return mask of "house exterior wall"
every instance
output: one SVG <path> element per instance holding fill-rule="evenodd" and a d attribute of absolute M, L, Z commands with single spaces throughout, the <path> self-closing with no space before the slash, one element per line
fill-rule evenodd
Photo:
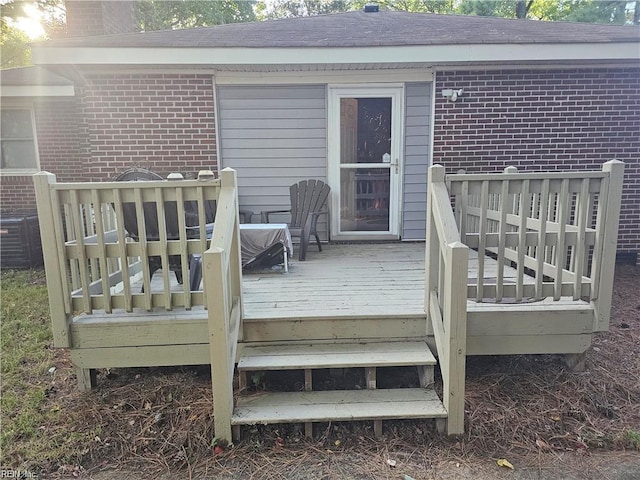
<path fill-rule="evenodd" d="M 402 204 L 402 240 L 424 240 L 426 228 L 426 190 L 430 151 L 429 139 L 431 127 L 432 108 L 431 97 L 432 83 L 410 83 L 405 85 L 405 129 L 403 197 Z"/>
<path fill-rule="evenodd" d="M 194 178 L 199 170 L 206 169 L 217 170 L 213 83 L 210 75 L 192 74 L 107 74 L 87 76 L 85 85 L 76 88 L 76 97 L 44 98 L 34 101 L 40 169 L 56 174 L 59 181 L 106 181 L 127 169 L 134 167 L 148 168 L 164 176 L 173 172 L 181 172 L 188 178 Z M 35 198 L 31 176 L 3 176 L 0 198 L 3 211 L 35 211 Z"/>
<path fill-rule="evenodd" d="M 82 139 L 79 133 L 80 116 L 77 99 L 73 97 L 44 97 L 28 101 L 33 107 L 37 134 L 38 152 L 40 169 L 55 173 L 60 181 L 77 181 L 82 180 L 83 163 L 82 148 Z M 19 212 L 28 212 L 35 211 L 35 195 L 33 187 L 33 181 L 30 175 L 24 176 L 3 176 L 1 180 L 0 199 L 2 211 Z"/>
<path fill-rule="evenodd" d="M 470 172 L 494 172 L 512 164 L 525 171 L 545 170 L 600 170 L 603 163 L 614 158 L 625 162 L 625 179 L 620 220 L 618 252 L 640 252 L 640 68 L 593 68 L 554 70 L 450 71 L 437 72 L 433 163 L 443 164 L 450 173 L 462 168 Z M 453 104 L 439 93 L 447 88 L 464 89 L 463 97 Z"/>
<path fill-rule="evenodd" d="M 244 86 L 219 86 L 217 94 L 220 136 L 220 151 L 222 166 L 237 169 L 239 186 L 239 201 L 241 208 L 258 213 L 263 210 L 278 210 L 290 208 L 289 186 L 301 180 L 312 178 L 327 181 L 327 110 L 325 85 L 250 85 Z M 318 228 L 321 238 L 327 239 L 327 218 L 320 218 Z"/>
<path fill-rule="evenodd" d="M 217 170 L 213 85 L 211 75 L 187 74 L 155 74 L 109 74 L 90 76 L 80 95 L 82 100 L 83 112 L 89 147 L 89 160 L 85 168 L 85 179 L 92 181 L 109 179 L 126 169 L 134 167 L 148 168 L 164 176 L 172 172 L 181 172 L 187 177 L 195 177 L 200 169 Z"/>

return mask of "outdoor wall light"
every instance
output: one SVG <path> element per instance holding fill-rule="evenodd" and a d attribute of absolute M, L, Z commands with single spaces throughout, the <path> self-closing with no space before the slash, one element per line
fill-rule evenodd
<path fill-rule="evenodd" d="M 442 92 L 442 97 L 448 98 L 451 102 L 456 102 L 458 98 L 462 96 L 464 92 L 462 88 L 460 89 L 443 89 Z"/>

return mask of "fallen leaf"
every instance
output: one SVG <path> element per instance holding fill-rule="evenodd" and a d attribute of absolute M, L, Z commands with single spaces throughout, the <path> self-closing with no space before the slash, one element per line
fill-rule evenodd
<path fill-rule="evenodd" d="M 213 448 L 214 455 L 218 455 L 223 453 L 224 451 L 224 450 L 221 446 L 217 445 Z"/>
<path fill-rule="evenodd" d="M 497 461 L 497 465 L 501 467 L 505 467 L 513 470 L 514 468 L 514 467 L 508 460 L 504 459 L 498 459 Z"/>
<path fill-rule="evenodd" d="M 275 442 L 277 447 L 283 447 L 285 443 L 284 439 L 280 437 L 277 437 Z"/>
<path fill-rule="evenodd" d="M 341 445 L 341 441 L 339 440 L 337 440 L 334 442 L 335 446 L 339 446 Z"/>
<path fill-rule="evenodd" d="M 552 415 L 551 418 L 551 420 L 556 421 L 560 421 L 560 419 L 561 419 L 559 415 Z"/>
<path fill-rule="evenodd" d="M 395 467 L 396 465 L 396 461 L 392 459 L 387 459 L 386 463 L 391 467 Z"/>
<path fill-rule="evenodd" d="M 146 401 L 148 402 L 145 402 L 144 407 L 145 410 L 150 410 L 152 406 L 150 402 Z"/>

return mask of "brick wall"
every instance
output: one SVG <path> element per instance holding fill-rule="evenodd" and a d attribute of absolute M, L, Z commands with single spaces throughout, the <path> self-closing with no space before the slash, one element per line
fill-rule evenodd
<path fill-rule="evenodd" d="M 78 181 L 83 180 L 83 170 L 84 160 L 81 147 L 83 138 L 79 135 L 81 120 L 78 115 L 78 102 L 76 98 L 39 98 L 34 103 L 34 107 L 40 164 L 41 169 L 55 173 L 59 181 Z M 0 200 L 2 211 L 35 211 L 35 198 L 32 177 L 10 176 L 4 176 L 1 180 Z"/>
<path fill-rule="evenodd" d="M 210 75 L 180 74 L 128 74 L 89 76 L 85 85 L 76 89 L 76 97 L 71 99 L 42 99 L 34 105 L 36 117 L 40 165 L 41 169 L 55 173 L 59 181 L 97 181 L 108 180 L 127 169 L 134 167 L 148 168 L 164 176 L 173 172 L 181 172 L 187 177 L 195 177 L 200 169 L 217 169 L 212 79 Z M 31 177 L 3 177 L 0 198 L 2 211 L 23 211 L 36 209 Z"/>
<path fill-rule="evenodd" d="M 602 163 L 615 158 L 626 163 L 625 179 L 618 248 L 620 252 L 640 252 L 640 68 L 611 68 L 607 69 L 527 70 L 437 72 L 436 78 L 436 109 L 433 162 L 443 164 L 450 173 L 462 168 L 469 172 L 498 171 L 513 164 L 522 170 L 570 170 L 601 169 Z M 442 97 L 441 90 L 464 88 L 463 97 L 454 103 Z"/>
<path fill-rule="evenodd" d="M 67 35 L 71 37 L 127 33 L 138 31 L 134 16 L 134 5 L 132 1 L 106 1 L 84 0 L 65 0 L 66 12 L 66 25 Z"/>
<path fill-rule="evenodd" d="M 128 168 L 139 166 L 150 169 L 164 176 L 172 172 L 181 172 L 187 176 L 194 177 L 200 169 L 217 169 L 212 77 L 208 75 L 184 74 L 125 74 L 89 76 L 82 92 L 83 112 L 86 123 L 90 163 L 85 167 L 86 180 L 103 180 L 108 179 Z"/>

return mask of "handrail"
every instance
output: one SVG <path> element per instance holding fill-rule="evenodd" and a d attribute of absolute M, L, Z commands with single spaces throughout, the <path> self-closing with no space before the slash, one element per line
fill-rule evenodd
<path fill-rule="evenodd" d="M 221 189 L 216 212 L 216 223 L 210 248 L 203 254 L 204 278 L 204 286 L 208 311 L 209 338 L 212 376 L 214 412 L 214 428 L 216 437 L 221 440 L 232 441 L 231 420 L 233 412 L 233 378 L 237 344 L 241 332 L 242 310 L 242 279 L 236 172 L 228 168 L 221 171 Z"/>
<path fill-rule="evenodd" d="M 55 175 L 47 172 L 41 172 L 33 176 L 40 223 L 55 345 L 59 347 L 70 347 L 69 326 L 73 314 L 80 312 L 91 313 L 98 309 L 108 314 L 118 309 L 130 312 L 138 308 L 164 308 L 204 306 L 204 291 L 191 291 L 189 281 L 183 281 L 181 291 L 173 291 L 169 276 L 170 266 L 184 279 L 188 278 L 190 255 L 203 253 L 207 245 L 206 237 L 198 239 L 187 233 L 185 210 L 178 205 L 190 205 L 191 212 L 199 211 L 201 224 L 205 224 L 205 212 L 209 207 L 209 202 L 216 202 L 220 191 L 220 181 L 215 179 L 141 182 L 57 183 Z M 162 289 L 152 291 L 150 265 L 152 261 L 162 270 Z M 126 217 L 130 227 L 137 224 L 137 238 L 129 238 L 125 229 Z M 158 230 L 153 237 L 147 237 L 147 228 Z M 172 224 L 175 231 L 169 239 L 166 230 Z M 167 209 L 171 209 L 171 218 Z"/>
<path fill-rule="evenodd" d="M 466 354 L 466 331 L 467 325 L 466 296 L 459 293 L 466 289 L 468 265 L 468 247 L 461 242 L 445 181 L 444 167 L 435 164 L 429 170 L 427 210 L 427 232 L 425 270 L 425 311 L 433 329 L 443 382 L 443 403 L 447 412 L 447 433 L 451 435 L 464 433 L 464 405 Z"/>
<path fill-rule="evenodd" d="M 574 299 L 589 298 L 596 312 L 594 330 L 608 330 L 613 269 L 600 267 L 614 263 L 624 166 L 621 162 L 613 160 L 604 164 L 601 171 L 561 172 L 519 172 L 513 167 L 507 167 L 502 174 L 464 174 L 448 175 L 446 181 L 455 205 L 455 216 L 461 235 L 461 241 L 478 252 L 478 277 L 467 287 L 468 297 L 480 302 L 489 299 L 495 301 L 551 298 L 556 301 L 568 296 Z M 496 281 L 487 283 L 485 278 L 486 254 L 493 255 L 497 261 Z M 508 283 L 505 278 L 506 266 L 514 267 L 508 271 L 515 274 Z"/>

